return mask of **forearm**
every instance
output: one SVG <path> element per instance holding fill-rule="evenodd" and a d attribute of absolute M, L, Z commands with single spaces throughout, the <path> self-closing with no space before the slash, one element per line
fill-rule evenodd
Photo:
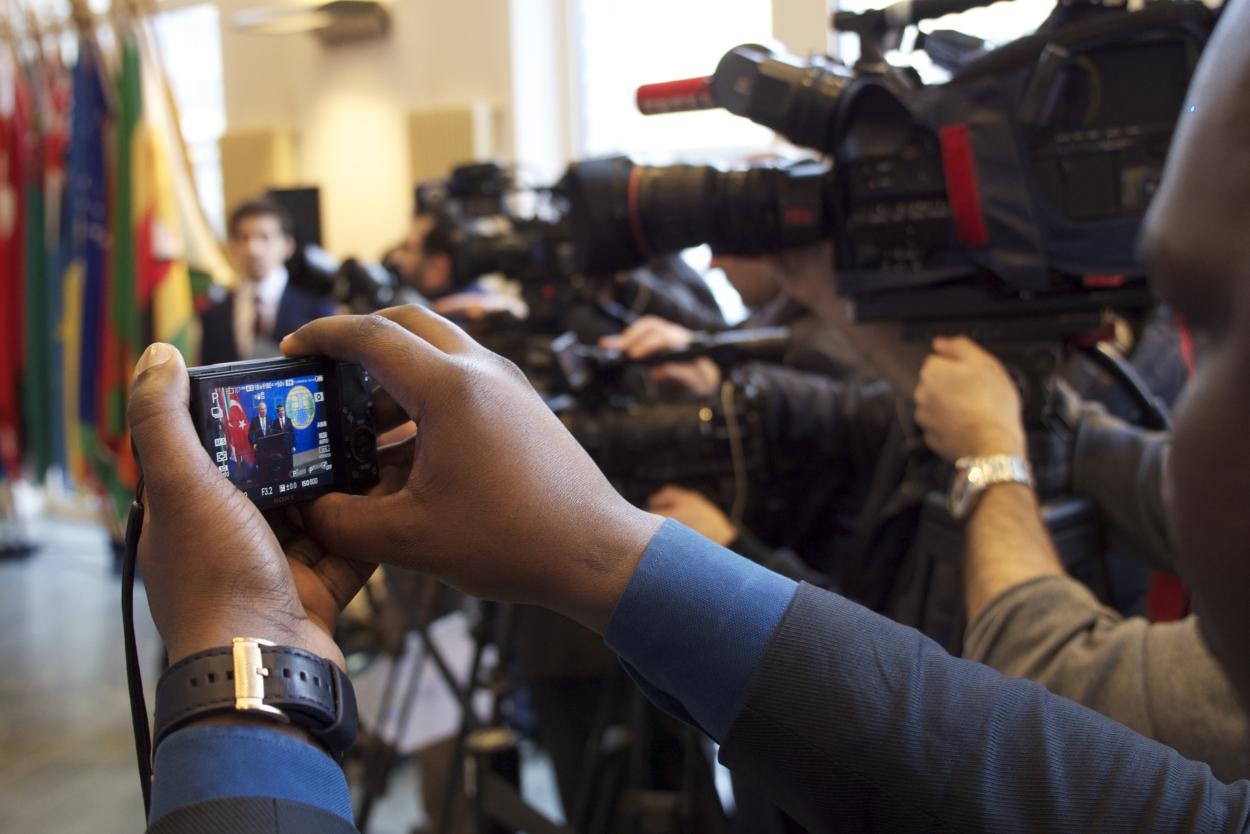
<path fill-rule="evenodd" d="M 1208 763 L 1218 778 L 1228 780 L 1250 777 L 1250 722 L 1238 706 L 1230 683 L 1199 636 L 1195 617 L 1173 623 L 1151 624 L 1142 618 L 1125 618 L 1099 603 L 1085 586 L 1068 577 L 1048 577 L 1024 584 L 994 599 L 968 627 L 963 656 L 1011 676 L 1027 678 L 1174 749 L 1187 758 Z"/>
<path fill-rule="evenodd" d="M 1241 832 L 1250 824 L 1250 783 L 1220 784 L 1206 768 L 1027 681 L 1007 679 L 983 666 L 951 658 L 930 640 L 832 594 L 803 585 L 773 639 L 720 755 L 729 767 L 759 781 L 777 803 L 812 832 L 855 831 L 1063 832 L 1076 831 Z"/>
<path fill-rule="evenodd" d="M 1072 489 L 1074 494 L 1088 497 L 1096 503 L 1112 534 L 1122 541 L 1127 553 L 1156 567 L 1175 573 L 1175 553 L 1163 501 L 1164 472 L 1171 438 L 1166 432 L 1145 431 L 1108 414 L 1099 406 L 1088 404 L 1080 410 L 1072 458 Z"/>
<path fill-rule="evenodd" d="M 1040 510 L 1034 489 L 1022 484 L 1008 483 L 993 486 L 986 491 L 969 519 L 966 528 L 964 575 L 966 616 L 970 622 L 997 596 L 1023 583 L 1045 576 L 1064 575 L 1065 571 L 1041 518 Z"/>

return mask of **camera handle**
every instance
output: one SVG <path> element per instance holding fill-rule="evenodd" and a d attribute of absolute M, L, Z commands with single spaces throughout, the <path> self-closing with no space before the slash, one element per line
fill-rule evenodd
<path fill-rule="evenodd" d="M 859 12 L 835 12 L 831 18 L 831 27 L 834 32 L 852 33 L 860 38 L 861 55 L 855 66 L 856 71 L 863 74 L 884 75 L 890 68 L 885 59 L 885 51 L 898 47 L 903 31 L 909 26 L 925 20 L 993 4 L 999 0 L 900 0 L 886 7 Z"/>

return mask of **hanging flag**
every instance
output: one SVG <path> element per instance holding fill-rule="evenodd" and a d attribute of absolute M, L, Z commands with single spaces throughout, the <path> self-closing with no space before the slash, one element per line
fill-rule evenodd
<path fill-rule="evenodd" d="M 93 471 L 106 484 L 116 480 L 114 456 L 107 448 L 99 432 L 100 416 L 99 369 L 101 365 L 102 323 L 106 315 L 105 288 L 109 234 L 107 176 L 104 140 L 110 116 L 102 76 L 102 61 L 94 39 L 83 36 L 79 42 L 78 58 L 74 71 L 74 90 L 69 149 L 69 243 L 70 263 L 66 275 L 67 295 L 71 288 L 79 293 L 72 306 L 67 304 L 62 332 L 75 349 L 71 359 L 67 350 L 67 374 L 77 384 L 66 398 L 75 402 L 77 408 L 70 425 L 79 454 L 75 460 L 75 475 L 85 480 Z"/>
<path fill-rule="evenodd" d="M 108 284 L 107 316 L 100 371 L 100 382 L 104 408 L 102 417 L 104 434 L 119 453 L 127 447 L 125 406 L 131 374 L 140 352 L 143 334 L 138 304 L 134 241 L 135 237 L 133 188 L 134 166 L 132 151 L 141 108 L 141 89 L 139 56 L 133 37 L 124 34 L 121 38 L 118 84 L 113 193 L 111 212 L 114 245 Z"/>
<path fill-rule="evenodd" d="M 37 86 L 38 65 L 27 64 L 23 69 L 24 82 L 17 85 L 18 108 L 23 126 L 23 159 L 22 197 L 24 220 L 24 247 L 26 318 L 22 400 L 25 430 L 27 434 L 32 474 L 36 481 L 42 481 L 52 460 L 52 414 L 49 357 L 52 331 L 49 327 L 49 290 L 46 272 L 44 224 L 44 192 L 41 124 L 37 110 L 32 105 L 31 89 Z"/>
<path fill-rule="evenodd" d="M 175 203 L 174 186 L 167 137 L 154 130 L 148 115 L 153 111 L 145 95 L 143 115 L 136 127 L 132 143 L 135 264 L 140 309 L 150 313 L 154 340 L 174 344 L 186 356 L 194 355 L 192 331 L 194 316 L 189 272 L 184 258 L 185 249 Z"/>
<path fill-rule="evenodd" d="M 70 384 L 65 373 L 78 363 L 77 346 L 67 352 L 65 338 L 77 341 L 77 333 L 66 332 L 65 307 L 67 301 L 77 308 L 77 299 L 67 299 L 63 285 L 70 254 L 70 233 L 65 195 L 66 187 L 66 157 L 69 140 L 69 123 L 70 82 L 57 49 L 48 49 L 41 43 L 37 60 L 37 108 L 42 129 L 44 260 L 44 276 L 47 283 L 47 304 L 49 419 L 51 462 L 67 475 L 71 450 L 77 452 L 74 427 L 77 420 L 73 403 L 77 397 L 66 389 Z M 72 325 L 77 328 L 79 322 L 74 318 Z"/>
<path fill-rule="evenodd" d="M 150 27 L 146 24 L 135 33 L 142 65 L 144 121 L 157 136 L 165 151 L 183 252 L 182 258 L 186 264 L 193 289 L 197 296 L 205 294 L 212 283 L 226 287 L 236 286 L 236 276 L 222 245 L 207 221 L 195 182 L 190 157 L 183 139 L 176 106 L 167 76 L 163 69 Z"/>
<path fill-rule="evenodd" d="M 25 306 L 23 256 L 24 234 L 21 223 L 20 200 L 24 164 L 21 152 L 23 127 L 17 111 L 17 87 L 20 75 L 11 47 L 6 43 L 0 43 L 0 474 L 13 475 L 20 470 L 22 438 L 20 392 L 24 354 L 24 316 Z"/>

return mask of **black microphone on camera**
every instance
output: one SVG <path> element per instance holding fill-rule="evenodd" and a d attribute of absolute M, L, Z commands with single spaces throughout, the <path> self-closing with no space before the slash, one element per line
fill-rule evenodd
<path fill-rule="evenodd" d="M 719 366 L 726 367 L 747 360 L 779 360 L 784 354 L 789 344 L 791 336 L 790 327 L 777 326 L 715 332 L 695 332 L 688 346 L 682 349 L 657 353 L 634 361 L 621 356 L 621 361 L 651 366 L 673 362 L 687 362 L 700 358 L 709 358 Z"/>

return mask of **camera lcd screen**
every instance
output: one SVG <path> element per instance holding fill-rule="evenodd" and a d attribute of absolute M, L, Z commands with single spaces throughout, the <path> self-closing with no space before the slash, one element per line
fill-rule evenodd
<path fill-rule="evenodd" d="M 200 380 L 201 437 L 217 469 L 259 505 L 293 502 L 322 491 L 335 483 L 335 457 L 331 440 L 336 430 L 330 424 L 332 410 L 327 403 L 327 379 L 325 373 L 304 373 L 296 375 L 264 379 L 264 374 Z"/>

